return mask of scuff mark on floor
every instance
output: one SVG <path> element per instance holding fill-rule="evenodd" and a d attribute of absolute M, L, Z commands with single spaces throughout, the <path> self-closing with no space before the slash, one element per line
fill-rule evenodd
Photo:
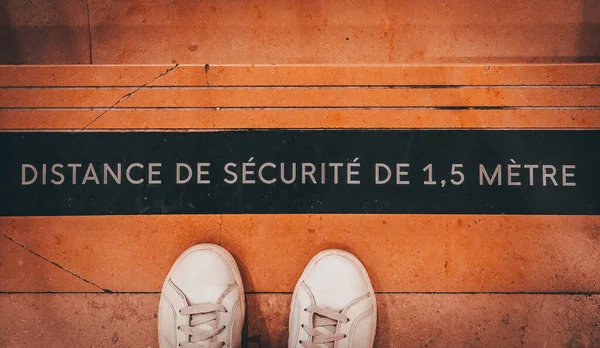
<path fill-rule="evenodd" d="M 210 65 L 209 64 L 205 64 L 205 69 L 204 67 L 205 73 L 206 84 L 209 88 L 210 86 L 210 85 L 208 77 L 208 72 L 210 68 Z"/>

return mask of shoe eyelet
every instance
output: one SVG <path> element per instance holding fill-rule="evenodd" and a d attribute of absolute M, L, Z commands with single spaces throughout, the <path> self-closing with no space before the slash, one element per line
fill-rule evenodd
<path fill-rule="evenodd" d="M 343 338 L 346 338 L 347 336 L 348 335 L 344 334 Z"/>
<path fill-rule="evenodd" d="M 224 313 L 228 313 L 228 311 L 229 310 L 225 309 Z"/>
<path fill-rule="evenodd" d="M 298 342 L 301 344 L 304 342 L 301 340 Z"/>
<path fill-rule="evenodd" d="M 307 312 L 307 308 L 304 308 L 304 312 Z"/>
<path fill-rule="evenodd" d="M 346 323 L 350 322 L 350 320 L 351 319 L 347 318 Z"/>
<path fill-rule="evenodd" d="M 304 324 L 301 324 L 301 328 L 304 328 Z"/>
<path fill-rule="evenodd" d="M 177 329 L 180 330 L 181 328 L 181 326 L 178 326 Z"/>

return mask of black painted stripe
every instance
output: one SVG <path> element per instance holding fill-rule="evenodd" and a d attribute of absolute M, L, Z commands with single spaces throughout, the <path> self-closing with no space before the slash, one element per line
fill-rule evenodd
<path fill-rule="evenodd" d="M 3 148 L 0 171 L 0 216 L 56 215 L 274 213 L 514 214 L 600 214 L 600 131 L 589 130 L 253 130 L 248 131 L 186 132 L 97 132 L 83 133 L 25 132 L 0 133 L 0 144 Z M 187 164 L 196 169 L 196 163 L 210 163 L 210 184 L 197 184 L 195 174 L 187 184 L 176 184 L 175 169 L 178 162 Z M 387 184 L 375 184 L 375 163 L 386 163 L 394 172 L 396 163 L 409 163 L 408 175 L 400 177 L 411 184 L 396 184 L 395 172 Z M 549 177 L 544 187 L 541 168 L 534 169 L 533 186 L 529 184 L 529 170 L 522 168 L 524 164 L 546 166 L 549 173 L 555 167 L 557 187 Z M 501 165 L 501 185 L 480 183 L 480 164 L 490 176 L 497 165 Z M 105 162 L 115 171 L 119 162 L 122 166 L 122 184 L 115 184 L 111 176 L 104 185 L 103 166 Z M 39 177 L 32 184 L 22 185 L 22 164 L 34 165 Z M 160 184 L 148 184 L 148 163 L 160 163 Z M 291 163 L 297 163 L 296 181 L 292 184 L 281 183 L 280 164 L 285 163 L 286 179 L 291 177 Z M 224 167 L 229 162 L 236 163 L 237 183 L 227 185 Z M 351 176 L 361 184 L 347 184 L 347 163 L 360 163 L 359 175 Z M 247 177 L 256 183 L 241 183 L 241 165 L 251 159 L 257 165 L 246 167 L 255 173 Z M 256 174 L 264 162 L 272 162 L 277 168 L 264 167 L 265 179 L 279 178 L 275 184 L 261 183 Z M 522 165 L 512 182 L 521 182 L 520 186 L 507 186 L 507 165 Z M 315 185 L 308 175 L 302 184 L 302 162 L 315 164 Z M 58 180 L 59 176 L 51 175 L 51 165 L 61 163 L 65 181 L 59 185 L 51 184 L 51 179 Z M 462 164 L 463 183 L 455 186 L 450 180 L 461 175 L 451 175 L 452 164 Z M 145 168 L 132 167 L 133 179 L 144 178 L 143 184 L 127 182 L 125 170 L 133 163 L 141 163 Z M 423 170 L 429 163 L 433 164 L 434 185 L 424 185 L 427 175 Z M 90 163 L 95 170 L 99 184 L 92 178 L 82 183 Z M 563 165 L 574 165 L 575 168 L 564 167 L 567 173 L 575 173 L 565 181 L 577 186 L 563 186 Z M 334 184 L 332 163 L 340 163 L 338 184 Z M 73 185 L 70 164 L 81 164 Z M 326 163 L 325 184 L 321 183 L 321 163 Z M 47 183 L 42 182 L 43 163 L 47 165 Z M 27 168 L 26 180 L 31 179 L 33 171 Z"/>

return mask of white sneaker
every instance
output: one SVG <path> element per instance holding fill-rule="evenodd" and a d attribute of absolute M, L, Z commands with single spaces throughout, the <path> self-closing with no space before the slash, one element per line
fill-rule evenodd
<path fill-rule="evenodd" d="M 184 252 L 177 260 L 171 269 L 163 285 L 159 304 L 158 321 L 159 347 L 164 348 L 184 348 L 207 347 L 211 348 L 230 347 L 241 348 L 241 336 L 245 313 L 244 291 L 240 273 L 234 259 L 229 252 L 219 246 L 211 244 L 201 244 L 192 247 Z"/>
<path fill-rule="evenodd" d="M 364 267 L 356 257 L 349 253 L 341 250 L 326 250 L 316 255 L 309 263 L 296 285 L 292 299 L 291 312 L 289 322 L 289 335 L 288 348 L 334 347 L 339 348 L 369 348 L 373 346 L 376 329 L 376 301 L 374 292 L 367 273 Z"/>

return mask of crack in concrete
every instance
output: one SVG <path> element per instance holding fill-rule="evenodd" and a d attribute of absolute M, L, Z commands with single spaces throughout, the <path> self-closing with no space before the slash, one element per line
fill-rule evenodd
<path fill-rule="evenodd" d="M 87 283 L 101 290 L 105 293 L 112 293 L 114 292 L 108 289 L 105 289 L 90 281 L 67 269 L 55 262 L 46 258 L 30 249 L 8 236 L 3 233 L 0 233 L 3 237 L 22 248 L 23 249 L 36 256 L 66 272 Z"/>
<path fill-rule="evenodd" d="M 86 0 L 87 16 L 88 22 L 88 26 L 89 46 L 89 50 L 90 60 L 90 64 L 93 64 L 92 45 L 92 37 L 91 28 L 90 13 L 89 0 Z"/>
<path fill-rule="evenodd" d="M 525 344 L 525 340 L 524 340 L 529 324 L 529 316 L 532 310 L 532 308 L 530 308 L 525 316 L 525 325 L 521 326 L 522 334 L 521 332 L 520 338 L 520 342 L 523 347 Z"/>
<path fill-rule="evenodd" d="M 525 317 L 525 323 L 526 324 L 521 327 L 522 332 L 520 337 L 520 341 L 522 346 L 526 344 L 524 338 L 526 334 L 529 324 L 529 317 L 532 311 L 533 311 L 533 307 L 531 307 L 527 312 L 526 316 Z M 542 297 L 541 303 L 538 309 L 535 310 L 536 314 L 537 313 L 541 312 L 545 304 L 546 296 L 542 294 L 541 299 Z"/>
<path fill-rule="evenodd" d="M 104 115 L 113 109 L 119 104 L 124 101 L 128 99 L 134 94 L 143 88 L 153 83 L 162 77 L 168 74 L 179 66 L 179 64 L 175 64 L 173 67 L 169 68 L 163 73 L 162 73 L 150 81 L 138 87 L 132 91 L 126 94 L 121 97 L 111 106 L 106 110 L 96 117 L 79 131 L 82 132 L 94 123 Z"/>
<path fill-rule="evenodd" d="M 546 296 L 544 295 L 542 295 L 542 299 L 540 307 L 537 311 L 538 313 L 542 311 L 544 307 L 546 299 Z"/>
<path fill-rule="evenodd" d="M 219 240 L 219 245 L 222 246 L 222 234 L 223 230 L 222 225 L 222 214 L 220 214 L 219 217 L 219 227 L 220 231 Z"/>

